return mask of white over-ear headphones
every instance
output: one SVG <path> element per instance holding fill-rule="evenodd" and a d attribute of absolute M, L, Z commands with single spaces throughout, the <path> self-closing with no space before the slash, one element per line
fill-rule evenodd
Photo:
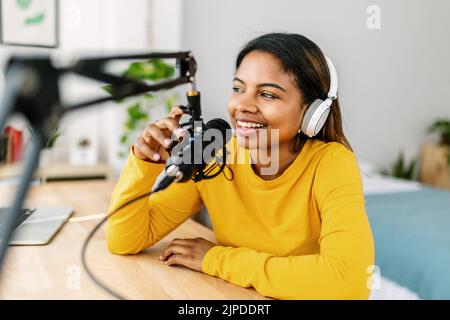
<path fill-rule="evenodd" d="M 337 98 L 338 81 L 337 77 L 337 73 L 335 68 L 331 60 L 327 57 L 325 57 L 328 67 L 330 75 L 330 86 L 327 99 L 326 100 L 318 99 L 315 100 L 308 106 L 303 118 L 301 126 L 298 132 L 302 132 L 309 137 L 313 137 L 318 134 L 324 125 L 328 116 L 332 102 Z"/>

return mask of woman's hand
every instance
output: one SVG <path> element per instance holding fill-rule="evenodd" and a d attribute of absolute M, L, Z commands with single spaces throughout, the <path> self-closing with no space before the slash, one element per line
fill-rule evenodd
<path fill-rule="evenodd" d="M 167 248 L 163 252 L 159 259 L 163 261 L 168 265 L 181 265 L 194 270 L 202 272 L 202 264 L 205 254 L 213 247 L 217 245 L 205 239 L 201 238 L 196 238 L 194 239 L 174 239 Z"/>
<path fill-rule="evenodd" d="M 179 122 L 183 113 L 180 107 L 176 106 L 172 108 L 172 109 L 168 117 L 154 122 L 150 124 L 143 130 L 142 134 L 138 137 L 133 145 L 133 152 L 135 156 L 142 160 L 153 162 L 157 162 L 162 160 L 165 161 L 170 157 L 169 153 L 166 149 L 172 141 L 171 139 L 173 132 L 177 138 L 180 138 L 184 133 L 183 129 L 180 129 Z"/>

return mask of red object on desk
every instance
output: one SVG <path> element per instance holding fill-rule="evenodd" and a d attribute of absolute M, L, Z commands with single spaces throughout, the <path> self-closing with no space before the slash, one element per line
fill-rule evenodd
<path fill-rule="evenodd" d="M 23 134 L 21 130 L 18 130 L 10 126 L 7 126 L 4 131 L 9 137 L 10 158 L 9 159 L 11 163 L 13 163 L 21 160 L 22 159 L 23 149 Z"/>

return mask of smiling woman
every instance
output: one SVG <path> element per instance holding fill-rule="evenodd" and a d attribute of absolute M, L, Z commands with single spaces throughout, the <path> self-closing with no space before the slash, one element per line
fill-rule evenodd
<path fill-rule="evenodd" d="M 174 239 L 159 258 L 168 265 L 180 265 L 215 276 L 244 287 L 252 287 L 265 296 L 282 299 L 367 299 L 370 291 L 369 281 L 374 260 L 374 248 L 372 234 L 365 211 L 361 178 L 356 159 L 342 130 L 337 91 L 337 80 L 334 68 L 315 44 L 305 37 L 295 34 L 274 33 L 261 36 L 249 42 L 238 55 L 228 111 L 237 135 L 226 145 L 232 155 L 228 167 L 234 172 L 234 180 L 224 174 L 210 180 L 173 184 L 163 191 L 153 194 L 145 203 L 134 203 L 108 219 L 106 236 L 110 251 L 117 254 L 135 254 L 154 244 L 199 210 L 203 203 L 208 209 L 217 242 L 213 243 L 204 239 Z M 183 111 L 175 107 L 168 117 L 148 125 L 129 152 L 128 160 L 112 195 L 111 211 L 138 195 L 148 191 L 163 168 L 168 155 L 165 149 L 172 133 L 179 135 L 179 121 Z M 276 162 L 275 172 L 264 174 L 265 163 L 251 151 L 264 149 L 271 155 L 270 162 Z M 240 154 L 249 161 L 236 161 Z"/>

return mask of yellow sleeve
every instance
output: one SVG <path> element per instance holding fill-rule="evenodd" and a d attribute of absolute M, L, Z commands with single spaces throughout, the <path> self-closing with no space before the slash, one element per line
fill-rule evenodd
<path fill-rule="evenodd" d="M 108 249 L 114 254 L 135 254 L 152 245 L 164 237 L 201 208 L 201 198 L 196 185 L 193 181 L 184 183 L 174 183 L 166 189 L 128 205 L 109 218 L 106 225 L 106 238 Z M 164 164 L 146 162 L 136 157 L 130 147 L 128 158 L 120 177 L 113 191 L 109 208 L 109 212 L 135 197 L 146 193 L 150 191 L 157 177 L 164 168 Z"/>
<path fill-rule="evenodd" d="M 237 248 L 217 246 L 208 251 L 203 260 L 202 271 L 210 275 L 216 276 L 235 284 L 245 287 L 253 286 L 261 295 L 281 299 L 367 299 L 370 293 L 368 286 L 368 267 L 374 263 L 374 248 L 372 235 L 365 210 L 361 179 L 356 159 L 352 153 L 337 150 L 325 155 L 318 167 L 313 189 L 320 212 L 322 222 L 320 238 L 320 253 L 309 255 L 281 257 L 242 247 Z"/>

